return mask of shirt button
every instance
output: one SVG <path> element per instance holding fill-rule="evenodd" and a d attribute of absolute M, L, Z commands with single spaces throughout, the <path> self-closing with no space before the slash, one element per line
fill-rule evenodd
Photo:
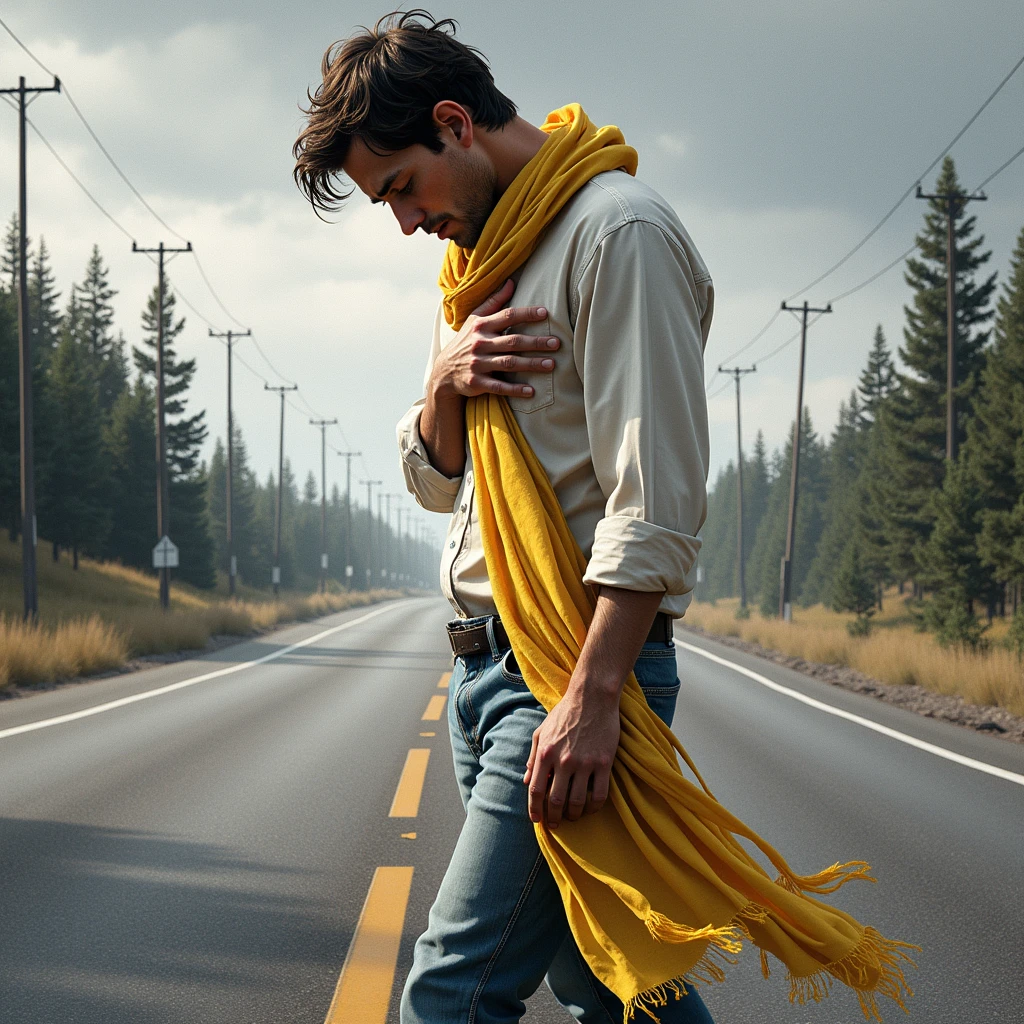
<path fill-rule="evenodd" d="M 460 508 L 460 511 L 464 513 L 467 509 L 467 504 L 463 503 Z"/>
<path fill-rule="evenodd" d="M 449 545 L 450 549 L 454 549 L 456 545 L 456 544 L 455 540 L 451 541 Z"/>

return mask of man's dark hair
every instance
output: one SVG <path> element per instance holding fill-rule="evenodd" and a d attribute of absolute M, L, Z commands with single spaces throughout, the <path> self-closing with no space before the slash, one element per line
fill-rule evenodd
<path fill-rule="evenodd" d="M 353 192 L 340 186 L 338 176 L 353 139 L 359 136 L 370 149 L 383 155 L 419 143 L 438 154 L 444 148 L 431 112 L 438 101 L 451 100 L 468 109 L 474 124 L 488 130 L 498 130 L 516 117 L 516 105 L 496 88 L 489 66 L 479 51 L 453 38 L 458 24 L 452 19 L 434 20 L 427 11 L 416 9 L 405 12 L 397 11 L 384 16 L 372 28 L 330 45 L 322 60 L 322 84 L 308 96 L 307 123 L 293 147 L 295 180 L 317 212 L 336 210 Z"/>

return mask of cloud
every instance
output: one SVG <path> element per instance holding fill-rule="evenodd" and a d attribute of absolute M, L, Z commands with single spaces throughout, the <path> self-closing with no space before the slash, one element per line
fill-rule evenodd
<path fill-rule="evenodd" d="M 680 157 L 684 155 L 688 148 L 683 138 L 678 135 L 667 133 L 661 133 L 655 137 L 655 143 L 659 150 L 666 154 L 676 157 Z"/>

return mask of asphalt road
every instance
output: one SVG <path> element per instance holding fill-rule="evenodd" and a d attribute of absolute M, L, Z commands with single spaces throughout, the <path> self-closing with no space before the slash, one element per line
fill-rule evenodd
<path fill-rule="evenodd" d="M 450 611 L 441 599 L 419 599 L 352 611 L 288 629 L 197 659 L 0 702 L 0 1022 L 22 1024 L 59 1020 L 71 1024 L 320 1024 L 331 1017 L 372 1024 L 370 1011 L 355 1013 L 339 979 L 395 966 L 388 1022 L 397 1022 L 397 996 L 462 820 L 444 721 L 423 720 L 447 692 L 438 685 L 452 665 L 442 627 Z M 1024 1021 L 1024 787 L 935 755 L 770 689 L 729 667 L 680 648 L 681 693 L 674 727 L 720 799 L 781 849 L 798 871 L 814 871 L 836 860 L 866 859 L 880 884 L 852 883 L 833 898 L 887 935 L 922 944 L 911 1015 L 930 1024 Z M 960 755 L 1024 775 L 1024 749 L 845 692 L 719 645 L 681 633 L 679 639 L 839 709 Z M 818 1006 L 792 1007 L 782 977 L 762 981 L 755 954 L 747 950 L 727 981 L 704 994 L 719 1024 L 854 1024 L 862 1019 L 855 1000 L 844 992 Z M 407 906 L 392 890 L 383 896 L 400 904 L 392 951 L 370 903 L 384 866 L 402 866 L 411 877 Z M 569 1021 L 543 987 L 530 1002 L 527 1024 Z M 414 816 L 392 817 L 401 794 L 413 795 Z M 425 768 L 420 789 L 412 761 Z"/>

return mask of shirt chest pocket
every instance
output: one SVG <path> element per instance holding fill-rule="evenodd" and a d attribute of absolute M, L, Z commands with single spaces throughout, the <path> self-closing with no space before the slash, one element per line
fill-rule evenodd
<path fill-rule="evenodd" d="M 495 375 L 512 382 L 528 384 L 534 388 L 534 393 L 530 396 L 515 396 L 508 399 L 511 408 L 518 413 L 532 413 L 554 404 L 554 376 L 558 371 L 559 360 L 566 358 L 564 338 L 563 345 L 553 352 L 544 350 L 524 351 L 518 353 L 529 358 L 538 358 L 545 356 L 555 359 L 555 367 L 550 370 L 524 371 L 507 372 Z M 553 336 L 549 319 L 531 324 L 520 324 L 510 328 L 507 333 L 526 334 L 543 338 Z"/>

